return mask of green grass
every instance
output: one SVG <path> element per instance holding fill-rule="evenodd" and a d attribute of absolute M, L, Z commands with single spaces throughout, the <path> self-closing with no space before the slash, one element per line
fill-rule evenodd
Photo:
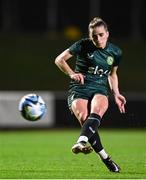
<path fill-rule="evenodd" d="M 58 179 L 109 179 L 142 179 L 146 178 L 146 132 L 143 130 L 100 130 L 101 137 L 103 141 L 106 150 L 111 154 L 113 159 L 120 165 L 122 170 L 121 173 L 117 173 L 115 174 L 108 171 L 99 158 L 95 153 L 88 155 L 78 154 L 80 155 L 75 155 L 70 152 L 70 148 L 76 140 L 79 134 L 79 130 L 62 130 L 20 131 L 0 131 L 0 179 Z"/>

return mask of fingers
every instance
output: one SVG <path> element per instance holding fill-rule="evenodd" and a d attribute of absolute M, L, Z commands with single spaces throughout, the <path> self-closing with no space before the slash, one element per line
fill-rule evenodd
<path fill-rule="evenodd" d="M 127 98 L 123 97 L 123 102 L 121 106 L 121 113 L 125 113 L 126 112 L 125 109 L 126 99 Z"/>
<path fill-rule="evenodd" d="M 125 113 L 125 105 L 123 103 L 123 105 L 119 107 L 120 113 Z"/>
<path fill-rule="evenodd" d="M 125 107 L 126 101 L 125 97 L 120 94 L 121 95 L 115 96 L 116 105 L 117 103 L 120 113 L 125 113 Z"/>
<path fill-rule="evenodd" d="M 124 106 L 126 103 L 126 99 L 127 98 L 123 97 L 123 102 Z"/>
<path fill-rule="evenodd" d="M 74 73 L 76 74 L 73 74 L 69 77 L 72 77 L 70 78 L 76 81 L 82 83 L 80 84 L 84 84 L 84 80 L 85 76 L 83 74 L 79 73 Z"/>
<path fill-rule="evenodd" d="M 84 84 L 84 76 L 81 74 L 79 74 L 79 82 L 81 82 L 81 84 Z"/>
<path fill-rule="evenodd" d="M 125 113 L 125 109 L 126 99 L 124 97 L 121 102 L 119 104 L 119 109 L 121 113 Z"/>

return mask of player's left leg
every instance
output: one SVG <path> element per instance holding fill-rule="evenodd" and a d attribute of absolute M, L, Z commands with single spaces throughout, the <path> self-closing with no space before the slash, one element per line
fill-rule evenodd
<path fill-rule="evenodd" d="M 97 129 L 95 134 L 89 139 L 89 141 L 94 150 L 100 157 L 103 162 L 110 171 L 114 172 L 118 172 L 120 171 L 120 167 L 111 159 L 104 149 L 102 145 L 98 131 L 98 129 Z M 106 111 L 108 107 L 108 100 L 106 96 L 98 95 L 99 94 L 95 95 L 91 103 L 91 113 L 93 113 L 93 112 L 98 114 L 102 117 Z"/>
<path fill-rule="evenodd" d="M 89 142 L 94 150 L 100 157 L 102 161 L 111 172 L 120 172 L 120 167 L 112 160 L 104 149 L 100 139 L 100 137 L 98 133 L 98 130 L 89 140 Z"/>

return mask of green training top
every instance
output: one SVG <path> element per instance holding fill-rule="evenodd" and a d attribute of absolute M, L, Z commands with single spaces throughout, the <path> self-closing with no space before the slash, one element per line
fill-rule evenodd
<path fill-rule="evenodd" d="M 76 56 L 75 72 L 79 72 L 85 75 L 86 76 L 85 81 L 85 85 L 92 87 L 97 88 L 97 85 L 103 86 L 107 88 L 109 88 L 108 80 L 108 76 L 113 66 L 118 66 L 120 62 L 122 54 L 122 52 L 120 48 L 113 44 L 109 42 L 107 42 L 107 44 L 105 48 L 103 49 L 96 47 L 90 39 L 86 38 L 87 39 L 82 39 L 76 42 L 71 46 L 70 45 L 69 50 L 71 54 Z M 70 88 L 74 86 L 80 86 L 79 83 L 78 83 L 73 80 L 72 79 L 70 86 Z"/>

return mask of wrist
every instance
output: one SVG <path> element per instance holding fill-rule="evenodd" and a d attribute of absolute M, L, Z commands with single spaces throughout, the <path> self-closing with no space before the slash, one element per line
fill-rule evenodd
<path fill-rule="evenodd" d="M 68 74 L 71 79 L 75 74 L 75 72 L 70 73 Z"/>
<path fill-rule="evenodd" d="M 120 95 L 120 92 L 113 92 L 113 95 L 116 96 Z"/>

